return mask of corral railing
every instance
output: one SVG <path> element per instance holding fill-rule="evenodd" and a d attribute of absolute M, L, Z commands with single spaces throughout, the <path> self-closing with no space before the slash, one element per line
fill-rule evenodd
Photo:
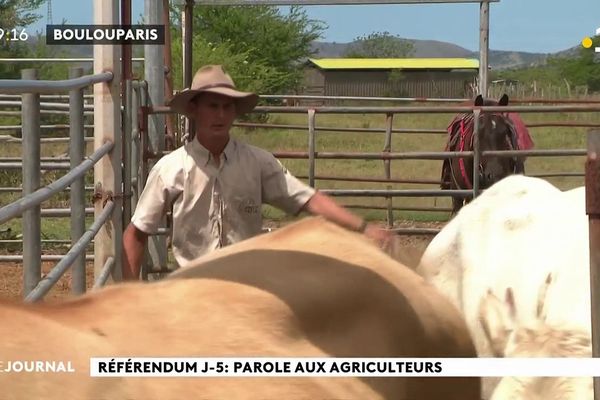
<path fill-rule="evenodd" d="M 307 115 L 307 125 L 297 125 L 236 123 L 239 127 L 279 128 L 289 128 L 308 132 L 308 151 L 274 151 L 273 154 L 279 159 L 308 159 L 308 174 L 298 176 L 308 179 L 308 183 L 314 187 L 316 179 L 392 183 L 420 183 L 441 184 L 439 181 L 420 179 L 391 179 L 391 160 L 442 160 L 450 158 L 474 158 L 473 185 L 471 190 L 411 189 L 393 190 L 390 185 L 384 190 L 346 189 L 319 189 L 323 192 L 333 196 L 356 197 L 381 197 L 386 199 L 387 206 L 378 208 L 387 210 L 387 221 L 389 228 L 394 226 L 394 210 L 402 209 L 393 206 L 392 197 L 446 197 L 450 196 L 475 197 L 480 193 L 479 174 L 477 170 L 481 157 L 489 156 L 510 157 L 518 156 L 537 157 L 582 156 L 586 155 L 586 149 L 559 149 L 504 151 L 480 151 L 479 136 L 474 134 L 474 150 L 462 152 L 435 151 L 427 152 L 393 152 L 391 146 L 392 133 L 447 134 L 446 129 L 393 129 L 393 122 L 395 114 L 422 114 L 445 113 L 450 114 L 471 113 L 475 114 L 474 132 L 478 132 L 479 114 L 487 112 L 549 113 L 580 112 L 600 112 L 600 104 L 591 104 L 579 105 L 505 106 L 484 107 L 462 106 L 445 106 L 359 107 L 257 107 L 254 113 L 272 113 L 303 114 Z M 377 153 L 351 152 L 316 152 L 317 131 L 385 133 L 385 137 L 382 151 Z M 319 176 L 315 173 L 317 159 L 383 160 L 384 164 L 384 178 L 370 178 Z M 322 127 L 316 127 L 316 114 L 383 114 L 385 118 L 385 129 Z M 161 157 L 168 152 L 153 154 L 147 148 L 142 130 L 142 152 L 144 161 Z M 394 228 L 398 233 L 438 233 L 439 229 L 408 228 Z M 142 111 L 144 119 L 149 114 L 171 112 L 167 107 L 151 107 Z M 537 174 L 538 177 L 561 176 L 570 176 L 583 177 L 583 172 Z M 574 126 L 598 126 L 598 124 L 572 122 L 567 124 L 563 122 L 559 125 Z M 434 211 L 434 209 L 425 207 L 413 207 L 412 210 Z M 554 126 L 560 123 L 540 124 L 533 126 Z M 373 208 L 359 205 L 355 208 Z M 441 210 L 450 211 L 446 208 Z"/>
<path fill-rule="evenodd" d="M 84 116 L 85 112 L 83 88 L 99 83 L 111 82 L 113 74 L 109 72 L 84 76 L 82 68 L 70 68 L 69 80 L 55 81 L 37 80 L 37 71 L 33 69 L 22 70 L 22 80 L 0 80 L 0 94 L 22 93 L 21 108 L 22 162 L 14 163 L 13 167 L 20 167 L 22 171 L 23 187 L 23 198 L 4 206 L 0 210 L 0 225 L 18 216 L 22 216 L 23 236 L 23 294 L 27 302 L 37 301 L 43 298 L 67 270 L 72 266 L 72 292 L 77 295 L 86 291 L 85 250 L 100 229 L 110 218 L 115 208 L 115 203 L 111 199 L 106 200 L 98 217 L 88 229 L 85 228 L 85 214 L 91 211 L 85 207 L 85 189 L 84 175 L 115 148 L 115 142 L 107 140 L 97 146 L 92 154 L 87 157 L 85 153 Z M 71 248 L 65 256 L 59 256 L 60 260 L 52 270 L 42 278 L 41 267 L 41 204 L 57 193 L 70 188 Z M 47 186 L 40 188 L 40 172 L 42 167 L 60 169 L 64 169 L 66 165 L 58 163 L 42 163 L 40 147 L 40 115 L 42 107 L 68 110 L 69 119 L 70 143 L 68 173 Z M 59 105 L 50 106 L 41 102 L 41 93 L 68 92 L 69 102 L 66 108 Z M 93 287 L 100 287 L 105 283 L 115 265 L 114 258 L 108 257 L 102 273 L 97 276 Z M 49 214 L 62 214 L 60 209 Z M 12 167 L 4 163 L 3 167 Z M 115 141 L 119 140 L 115 134 Z"/>
<path fill-rule="evenodd" d="M 234 126 L 267 129 L 289 129 L 308 132 L 308 151 L 283 152 L 275 150 L 272 154 L 281 159 L 305 159 L 309 161 L 307 175 L 297 175 L 302 179 L 307 179 L 310 185 L 315 186 L 317 180 L 390 183 L 386 190 L 363 189 L 321 189 L 332 196 L 357 197 L 380 197 L 386 200 L 385 206 L 352 204 L 348 208 L 383 210 L 387 212 L 387 222 L 390 227 L 394 226 L 394 211 L 439 211 L 448 213 L 451 209 L 442 207 L 408 206 L 395 206 L 392 201 L 396 197 L 442 197 L 455 196 L 472 197 L 478 195 L 477 173 L 473 190 L 454 191 L 426 189 L 415 189 L 393 190 L 391 185 L 397 183 L 440 185 L 440 181 L 431 179 L 396 179 L 391 176 L 391 160 L 437 160 L 460 157 L 481 157 L 487 155 L 514 156 L 514 152 L 447 152 L 393 152 L 391 146 L 392 135 L 396 133 L 408 134 L 445 135 L 447 130 L 438 128 L 410 128 L 398 129 L 393 127 L 394 115 L 410 113 L 449 113 L 502 111 L 533 112 L 592 112 L 600 110 L 599 106 L 591 101 L 591 105 L 533 106 L 481 107 L 436 105 L 432 106 L 374 107 L 257 107 L 256 113 L 287 113 L 304 114 L 308 116 L 306 125 L 264 124 L 238 122 Z M 123 227 L 128 224 L 149 171 L 149 161 L 160 157 L 168 152 L 152 153 L 150 149 L 148 134 L 148 119 L 150 115 L 171 113 L 168 108 L 159 106 L 151 107 L 148 102 L 147 85 L 146 81 L 125 81 L 128 102 L 122 106 L 123 116 L 123 156 Z M 354 152 L 316 152 L 318 131 L 384 133 L 385 138 L 381 152 L 374 153 Z M 316 159 L 382 160 L 384 164 L 384 177 L 341 177 L 320 175 L 316 174 Z M 385 118 L 385 126 L 381 128 L 354 128 L 323 126 L 316 126 L 316 114 L 382 114 Z M 585 149 L 565 150 L 534 150 L 517 154 L 533 157 L 576 155 L 585 155 Z M 40 167 L 46 169 L 71 169 L 69 158 L 41 158 Z M 555 126 L 591 127 L 600 125 L 588 122 L 570 122 L 558 121 L 527 124 L 528 128 Z M 23 169 L 23 163 L 13 157 L 0 160 L 0 169 Z M 422 234 L 436 234 L 440 230 L 425 228 L 394 228 L 399 233 Z M 71 216 L 72 209 L 41 209 L 41 216 Z M 534 174 L 539 177 L 561 176 L 581 177 L 584 173 L 574 172 Z M 443 99 L 390 98 L 386 100 L 433 102 L 437 103 L 449 101 Z M 166 218 L 166 224 L 158 233 L 158 237 L 170 234 L 170 219 Z M 0 255 L 0 261 L 16 261 L 24 258 L 17 255 Z M 0 99 L 6 99 L 6 106 L 13 106 L 14 97 L 0 94 Z M 40 101 L 40 109 L 51 108 L 58 110 L 66 107 L 62 106 L 56 107 Z M 61 95 L 39 96 L 41 100 L 64 99 Z M 40 129 L 65 128 L 70 125 L 60 125 L 40 126 Z M 41 260 L 52 260 L 61 259 L 58 255 L 43 255 Z M 0 192 L 17 191 L 21 188 L 0 188 Z M 19 243 L 19 240 L 0 240 L 0 243 Z M 85 208 L 84 214 L 93 214 L 93 208 Z M 69 138 L 43 138 L 55 140 L 69 140 Z M 144 277 L 150 271 L 151 267 L 144 269 Z M 42 243 L 59 242 L 42 239 Z M 84 125 L 84 129 L 93 128 L 93 125 Z M 11 142 L 23 140 L 10 137 Z M 265 98 L 275 98 L 279 96 L 261 96 Z M 453 101 L 462 101 L 466 99 L 449 99 Z M 92 186 L 84 190 L 95 190 Z M 61 190 L 71 190 L 67 187 Z"/>

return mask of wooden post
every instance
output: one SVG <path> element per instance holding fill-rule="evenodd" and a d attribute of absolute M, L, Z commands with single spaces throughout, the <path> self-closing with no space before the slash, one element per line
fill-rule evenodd
<path fill-rule="evenodd" d="M 100 196 L 95 202 L 95 215 L 97 219 L 104 207 L 104 202 L 111 195 L 115 205 L 112 216 L 100 230 L 95 238 L 94 249 L 94 276 L 98 277 L 109 256 L 116 260 L 112 276 L 114 280 L 120 280 L 122 272 L 121 253 L 123 225 L 122 220 L 122 199 L 121 186 L 122 178 L 121 163 L 122 159 L 120 99 L 119 95 L 121 78 L 119 64 L 120 55 L 119 46 L 113 45 L 99 45 L 94 47 L 94 74 L 109 71 L 113 73 L 113 81 L 106 83 L 99 83 L 94 85 L 94 147 L 98 149 L 106 140 L 114 142 L 114 147 L 111 152 L 97 163 L 94 168 L 95 192 Z M 118 1 L 94 0 L 94 24 L 101 25 L 118 25 Z"/>
<path fill-rule="evenodd" d="M 163 46 L 151 45 L 144 45 L 145 62 L 144 66 L 145 72 L 145 78 L 148 83 L 147 92 L 147 99 L 150 106 L 160 106 L 164 105 L 165 99 L 165 93 L 164 86 L 165 80 L 164 57 Z M 165 147 L 165 116 L 161 114 L 150 114 L 148 117 L 147 132 L 146 130 L 148 149 L 151 153 L 157 154 L 161 154 Z M 168 253 L 166 236 L 162 235 L 154 235 L 149 237 L 147 249 L 150 263 L 150 269 L 167 269 Z M 149 24 L 163 25 L 163 13 L 162 9 L 163 3 L 161 0 L 145 0 L 145 16 Z M 143 161 L 147 164 L 148 172 L 152 169 L 157 159 Z M 166 217 L 162 217 L 160 226 L 165 227 L 167 222 Z"/>
<path fill-rule="evenodd" d="M 600 244 L 600 137 L 600 130 L 589 132 L 588 139 L 588 155 L 586 165 L 585 188 L 586 186 L 586 210 L 589 220 L 589 241 L 590 263 L 591 316 L 592 336 L 592 355 L 596 358 L 600 357 Z M 600 400 L 600 378 L 594 376 L 594 400 Z"/>
<path fill-rule="evenodd" d="M 489 34 L 489 3 L 483 0 L 480 4 L 480 27 L 479 50 L 480 52 L 479 56 L 480 60 L 479 71 L 479 89 L 481 96 L 487 97 L 488 83 L 488 72 Z"/>

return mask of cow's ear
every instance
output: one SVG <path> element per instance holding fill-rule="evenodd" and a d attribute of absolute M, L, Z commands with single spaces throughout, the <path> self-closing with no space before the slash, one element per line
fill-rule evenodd
<path fill-rule="evenodd" d="M 509 102 L 509 98 L 507 94 L 505 93 L 500 99 L 498 103 L 500 107 L 501 106 L 507 106 Z"/>
<path fill-rule="evenodd" d="M 506 345 L 508 341 L 509 335 L 512 331 L 514 327 L 514 321 L 512 318 L 511 306 L 506 302 L 502 302 L 489 288 L 487 293 L 480 301 L 478 313 L 478 318 L 485 336 L 495 357 L 504 357 Z"/>
<path fill-rule="evenodd" d="M 476 106 L 483 106 L 483 99 L 482 95 L 478 95 L 475 99 L 474 104 Z"/>
<path fill-rule="evenodd" d="M 538 295 L 536 313 L 537 318 L 542 321 L 545 321 L 546 317 L 546 313 L 545 304 L 546 297 L 549 287 L 552 283 L 552 273 L 548 273 L 547 277 L 544 283 L 540 289 Z"/>
<path fill-rule="evenodd" d="M 513 291 L 511 287 L 506 288 L 505 298 L 505 302 L 507 307 L 508 315 L 510 319 L 511 324 L 516 322 L 516 317 L 517 312 L 516 309 L 516 305 Z"/>

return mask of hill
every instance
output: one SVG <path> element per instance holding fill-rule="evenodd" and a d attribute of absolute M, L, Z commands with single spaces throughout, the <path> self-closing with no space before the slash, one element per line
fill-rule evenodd
<path fill-rule="evenodd" d="M 544 64 L 547 58 L 551 56 L 569 57 L 575 53 L 577 46 L 552 54 L 496 50 L 490 49 L 489 56 L 489 62 L 492 69 L 499 70 L 540 65 Z M 408 39 L 414 45 L 414 50 L 413 57 L 435 57 L 462 58 L 479 58 L 479 51 L 472 51 L 451 43 L 441 41 Z M 346 43 L 313 42 L 313 49 L 317 52 L 316 57 L 323 58 L 341 58 L 353 43 Z"/>

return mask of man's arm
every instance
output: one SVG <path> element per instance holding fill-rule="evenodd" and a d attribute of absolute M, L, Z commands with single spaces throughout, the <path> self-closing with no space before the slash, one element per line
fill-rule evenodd
<path fill-rule="evenodd" d="M 147 242 L 148 234 L 136 228 L 131 222 L 124 232 L 123 237 L 123 247 L 122 272 L 123 280 L 135 280 L 139 279 L 140 270 L 144 255 L 145 247 Z"/>
<path fill-rule="evenodd" d="M 339 205 L 330 197 L 320 192 L 316 192 L 305 205 L 302 209 L 315 215 L 319 215 L 348 229 L 355 231 L 359 231 L 363 226 L 363 219 L 347 210 Z"/>
<path fill-rule="evenodd" d="M 395 234 L 391 231 L 383 229 L 373 224 L 367 224 L 363 219 L 347 210 L 336 202 L 330 197 L 313 189 L 293 176 L 277 159 L 270 154 L 265 153 L 262 168 L 262 189 L 263 201 L 285 211 L 289 214 L 296 215 L 302 211 L 307 211 L 314 215 L 319 215 L 330 221 L 348 229 L 361 232 L 382 247 L 386 245 Z"/>
<path fill-rule="evenodd" d="M 347 210 L 336 202 L 330 197 L 320 192 L 316 192 L 304 206 L 303 209 L 315 215 L 319 215 L 339 225 L 351 230 L 363 232 L 367 236 L 376 241 L 379 245 L 383 246 L 390 240 L 394 233 L 388 230 L 382 229 L 375 225 L 366 223 L 363 219 Z"/>

